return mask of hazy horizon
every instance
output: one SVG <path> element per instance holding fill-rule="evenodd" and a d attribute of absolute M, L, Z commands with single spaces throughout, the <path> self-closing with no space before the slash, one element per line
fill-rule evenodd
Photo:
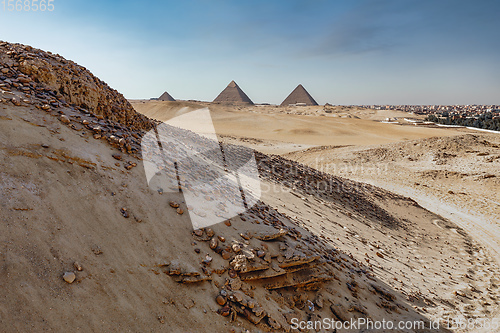
<path fill-rule="evenodd" d="M 130 99 L 147 99 L 160 96 L 166 90 L 176 99 L 212 101 L 233 79 L 255 103 L 280 104 L 300 82 L 320 104 L 348 105 L 387 104 L 500 104 L 498 97 L 500 70 L 498 59 L 500 33 L 496 21 L 500 3 L 493 1 L 398 1 L 390 0 L 368 1 L 259 1 L 247 2 L 209 1 L 162 2 L 158 1 L 82 1 L 60 2 L 55 0 L 53 12 L 10 12 L 0 7 L 0 40 L 26 44 L 59 54 L 82 65 Z"/>

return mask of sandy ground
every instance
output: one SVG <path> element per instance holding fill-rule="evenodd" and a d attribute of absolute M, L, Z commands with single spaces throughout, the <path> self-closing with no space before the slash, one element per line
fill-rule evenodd
<path fill-rule="evenodd" d="M 90 132 L 72 130 L 53 116 L 29 106 L 15 107 L 0 103 L 1 209 L 0 296 L 2 300 L 0 307 L 2 330 L 6 332 L 57 330 L 128 332 L 206 332 L 207 322 L 215 332 L 243 332 L 280 331 L 268 325 L 285 328 L 289 318 L 313 319 L 332 318 L 339 320 L 368 315 L 374 320 L 417 321 L 427 322 L 448 316 L 454 319 L 464 307 L 470 312 L 488 312 L 496 306 L 498 290 L 491 272 L 481 269 L 492 264 L 478 244 L 458 228 L 409 200 L 372 187 L 349 190 L 355 184 L 339 182 L 346 189 L 326 194 L 276 182 L 271 174 L 264 178 L 262 204 L 273 215 L 261 215 L 255 210 L 231 219 L 231 226 L 221 223 L 213 226 L 213 231 L 229 244 L 266 249 L 277 262 L 292 249 L 311 252 L 335 260 L 319 262 L 287 272 L 293 278 L 306 278 L 318 269 L 328 271 L 324 285 L 302 290 L 289 289 L 267 290 L 268 283 L 283 284 L 301 282 L 279 278 L 242 282 L 228 276 L 227 262 L 209 248 L 207 242 L 194 238 L 188 216 L 176 214 L 168 203 L 174 199 L 187 209 L 180 193 L 160 193 L 148 187 L 140 162 L 128 156 L 119 161 L 111 157 L 118 151 L 101 140 L 94 140 Z M 230 319 L 221 316 L 215 298 L 227 283 L 234 288 L 241 288 L 266 311 L 269 323 L 256 326 L 241 318 Z M 194 283 L 180 283 L 167 274 L 177 264 L 188 278 L 201 273 L 200 264 L 208 254 L 214 260 L 208 268 L 214 271 L 209 281 Z M 275 221 L 300 234 L 300 239 L 289 236 L 264 244 L 255 238 L 247 240 L 241 236 L 276 231 L 268 221 Z M 76 281 L 69 285 L 62 278 L 63 272 L 76 272 Z M 477 298 L 476 293 L 486 294 L 487 288 L 492 290 L 489 299 Z M 130 161 L 137 161 L 138 166 L 130 170 L 123 167 Z M 304 176 L 288 175 L 288 179 L 294 181 Z M 380 219 L 379 214 L 389 214 L 390 220 Z M 446 323 L 442 321 L 440 331 L 447 332 Z M 127 219 L 121 211 L 124 207 L 128 213 Z"/>
<path fill-rule="evenodd" d="M 302 152 L 292 152 L 286 156 L 334 174 L 340 175 L 355 180 L 369 183 L 412 198 L 424 207 L 448 219 L 461 227 L 482 245 L 498 265 L 500 261 L 500 164 L 500 134 L 479 134 L 475 133 L 451 138 L 437 138 L 372 147 L 310 149 Z M 498 309 L 493 317 L 500 318 Z M 490 332 L 486 329 L 481 332 Z"/>
<path fill-rule="evenodd" d="M 388 251 L 404 251 L 394 256 L 395 262 L 391 262 L 391 273 L 399 272 L 394 281 L 402 281 L 408 276 L 419 291 L 426 290 L 428 295 L 435 294 L 436 299 L 445 300 L 450 292 L 456 296 L 475 289 L 475 283 L 486 286 L 485 292 L 469 295 L 473 302 L 468 304 L 450 301 L 456 312 L 452 314 L 463 318 L 499 318 L 497 295 L 493 290 L 498 286 L 498 269 L 500 254 L 500 235 L 499 231 L 500 201 L 499 165 L 500 161 L 500 135 L 479 133 L 471 130 L 450 128 L 440 129 L 379 123 L 387 117 L 403 117 L 409 115 L 391 111 L 340 109 L 336 106 L 331 113 L 324 114 L 323 107 L 282 109 L 270 106 L 232 107 L 215 105 L 210 107 L 218 135 L 228 142 L 242 144 L 267 153 L 278 154 L 328 173 L 375 185 L 413 199 L 440 217 L 426 219 L 430 222 L 427 226 L 424 218 L 420 219 L 410 231 L 425 230 L 427 236 L 433 239 L 447 239 L 439 253 L 450 255 L 445 259 L 438 259 L 421 248 L 396 244 Z M 295 201 L 291 198 L 282 205 L 287 214 L 303 215 L 304 211 L 311 210 L 310 217 L 304 225 L 318 233 L 324 232 L 325 220 L 317 217 L 324 208 L 324 203 L 311 209 L 311 201 L 304 207 L 299 200 L 290 207 L 289 203 Z M 160 120 L 167 120 L 175 116 L 183 102 L 169 106 L 163 102 L 141 102 L 132 103 L 138 111 Z M 463 260 L 462 253 L 453 250 L 449 235 L 462 229 L 470 236 L 476 252 L 472 261 Z M 451 266 L 450 279 L 467 278 L 449 286 L 439 280 L 424 278 L 420 284 L 418 275 L 429 268 L 425 258 L 431 258 L 432 267 L 439 271 Z M 360 244 L 338 242 L 334 244 L 361 258 L 368 248 L 360 249 Z M 352 236 L 382 239 L 370 233 L 360 236 L 361 226 L 340 223 L 340 228 L 352 231 Z M 424 308 L 430 317 L 437 318 L 449 315 L 449 307 Z M 397 261 L 412 257 L 422 262 L 419 268 L 402 265 Z M 455 269 L 467 263 L 478 266 L 468 268 L 467 273 L 460 273 Z M 381 279 L 396 288 L 390 274 L 381 273 Z M 456 255 L 458 259 L 455 267 L 447 261 Z M 277 208 L 282 198 L 274 198 Z M 404 204 L 401 213 L 409 214 Z M 484 304 L 493 304 L 492 308 L 485 309 Z M 400 211 L 393 206 L 389 210 L 395 212 Z M 435 248 L 436 244 L 432 243 L 429 248 Z M 205 102 L 197 106 L 208 106 Z"/>
<path fill-rule="evenodd" d="M 351 254 L 358 260 L 367 262 L 374 266 L 378 277 L 393 288 L 403 293 L 409 299 L 419 294 L 420 305 L 414 305 L 415 309 L 432 320 L 441 320 L 443 326 L 447 325 L 445 318 L 467 318 L 471 316 L 488 317 L 496 311 L 500 299 L 496 287 L 498 283 L 498 265 L 494 260 L 496 253 L 488 252 L 461 229 L 449 219 L 429 213 L 419 214 L 419 208 L 413 208 L 404 200 L 384 206 L 382 199 L 380 203 L 393 214 L 411 222 L 401 228 L 388 229 L 372 224 L 367 225 L 356 219 L 339 219 L 340 207 L 309 196 L 295 198 L 293 194 L 274 196 L 270 200 L 280 210 L 291 216 L 302 217 L 303 227 L 328 239 L 330 244 Z M 465 238 L 465 248 L 457 244 L 457 236 Z M 463 260 L 467 253 L 472 255 L 471 260 Z M 477 286 L 485 292 L 473 293 Z M 373 254 L 377 252 L 383 253 L 383 259 Z M 495 304 L 491 309 L 487 304 Z"/>
<path fill-rule="evenodd" d="M 359 146 L 379 144 L 439 136 L 452 136 L 461 133 L 455 130 L 431 128 L 420 128 L 412 125 L 404 126 L 389 124 L 373 121 L 372 118 L 385 118 L 388 112 L 378 110 L 366 111 L 358 114 L 359 119 L 335 117 L 322 111 L 316 113 L 324 107 L 294 107 L 300 111 L 286 113 L 282 108 L 269 106 L 231 107 L 217 104 L 186 102 L 136 101 L 131 101 L 135 109 L 151 118 L 162 121 L 166 121 L 184 113 L 192 111 L 198 108 L 209 107 L 217 134 L 222 138 L 239 138 L 243 143 L 250 140 L 249 144 L 264 152 L 273 153 L 283 153 L 302 148 L 321 145 L 354 145 Z"/>
<path fill-rule="evenodd" d="M 499 221 L 496 217 L 500 215 L 499 173 L 500 153 L 500 135 L 476 133 L 446 138 L 435 138 L 369 147 L 342 147 L 338 148 L 324 147 L 289 153 L 287 157 L 311 165 L 323 171 L 359 180 L 384 182 L 411 189 L 422 193 L 421 197 L 430 196 L 435 197 L 454 206 L 468 214 L 480 216 L 490 222 Z"/>

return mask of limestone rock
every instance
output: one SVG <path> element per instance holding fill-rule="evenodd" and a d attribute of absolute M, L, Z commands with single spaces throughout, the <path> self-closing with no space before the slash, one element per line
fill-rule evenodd
<path fill-rule="evenodd" d="M 65 272 L 62 277 L 63 277 L 64 281 L 65 281 L 70 284 L 74 282 L 76 278 L 76 276 L 74 272 Z"/>
<path fill-rule="evenodd" d="M 69 124 L 70 123 L 70 119 L 65 115 L 61 115 L 60 117 L 60 121 L 65 124 Z"/>
<path fill-rule="evenodd" d="M 83 269 L 81 265 L 77 262 L 75 261 L 73 265 L 76 270 L 78 271 L 82 271 Z"/>
<path fill-rule="evenodd" d="M 283 229 L 281 229 L 277 232 L 262 232 L 255 235 L 253 236 L 256 238 L 260 240 L 267 241 L 273 240 L 287 234 L 287 230 Z"/>

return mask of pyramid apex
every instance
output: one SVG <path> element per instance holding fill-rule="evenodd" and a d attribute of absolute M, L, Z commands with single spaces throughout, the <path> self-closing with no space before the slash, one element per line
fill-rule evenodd
<path fill-rule="evenodd" d="M 213 102 L 224 103 L 239 103 L 254 104 L 248 97 L 241 89 L 233 79 L 228 85 L 216 98 Z"/>
<path fill-rule="evenodd" d="M 307 91 L 303 86 L 302 84 L 299 84 L 290 94 L 281 104 L 281 106 L 285 106 L 298 104 L 313 105 L 318 105 L 316 101 L 314 99 Z"/>
<path fill-rule="evenodd" d="M 165 91 L 158 99 L 161 101 L 175 101 L 175 100 L 169 93 Z"/>

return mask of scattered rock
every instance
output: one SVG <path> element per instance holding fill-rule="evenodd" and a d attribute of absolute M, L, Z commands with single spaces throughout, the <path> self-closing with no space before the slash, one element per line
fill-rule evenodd
<path fill-rule="evenodd" d="M 225 260 L 229 260 L 232 256 L 231 252 L 229 252 L 225 250 L 223 250 L 221 254 L 222 258 Z"/>
<path fill-rule="evenodd" d="M 254 237 L 260 240 L 267 241 L 273 240 L 278 238 L 287 234 L 287 230 L 283 229 L 281 229 L 277 232 L 262 232 L 255 235 Z"/>
<path fill-rule="evenodd" d="M 65 272 L 62 277 L 66 282 L 70 284 L 74 282 L 76 278 L 76 276 L 74 272 Z"/>
<path fill-rule="evenodd" d="M 210 241 L 209 246 L 212 250 L 216 249 L 218 246 L 218 239 L 215 237 L 213 237 Z"/>
<path fill-rule="evenodd" d="M 81 265 L 77 262 L 74 262 L 73 267 L 74 265 L 74 268 L 78 271 L 82 271 L 83 269 Z"/>
<path fill-rule="evenodd" d="M 204 260 L 203 259 L 203 264 L 208 265 L 210 265 L 213 260 L 213 258 L 207 254 Z"/>
<path fill-rule="evenodd" d="M 192 299 L 187 299 L 189 300 L 183 300 L 182 302 L 183 306 L 187 309 L 192 309 L 190 308 L 194 307 L 195 303 Z"/>
<path fill-rule="evenodd" d="M 124 167 L 125 169 L 130 170 L 138 165 L 136 163 L 128 162 Z"/>
<path fill-rule="evenodd" d="M 123 216 L 123 217 L 128 218 L 129 218 L 130 215 L 129 214 L 127 208 L 124 208 L 124 207 L 120 209 L 120 211 Z"/>
<path fill-rule="evenodd" d="M 16 106 L 21 106 L 22 104 L 20 100 L 14 97 L 14 98 L 11 99 L 12 103 Z"/>
<path fill-rule="evenodd" d="M 240 237 L 241 237 L 246 240 L 250 240 L 252 237 L 252 236 L 248 231 L 245 233 L 240 233 Z"/>
<path fill-rule="evenodd" d="M 216 298 L 217 305 L 218 303 L 221 307 L 222 306 L 226 304 L 226 298 L 221 295 L 218 295 Z"/>
<path fill-rule="evenodd" d="M 228 272 L 229 277 L 231 278 L 235 278 L 239 275 L 237 273 L 234 269 L 230 269 Z"/>
<path fill-rule="evenodd" d="M 60 117 L 60 121 L 65 124 L 69 124 L 70 123 L 70 119 L 65 115 L 61 115 Z"/>
<path fill-rule="evenodd" d="M 171 263 L 169 267 L 169 271 L 168 274 L 171 275 L 180 275 L 182 273 L 181 270 L 180 266 L 176 263 Z"/>
<path fill-rule="evenodd" d="M 232 296 L 236 302 L 242 302 L 243 298 L 245 297 L 244 293 L 238 290 L 239 291 L 234 292 Z"/>
<path fill-rule="evenodd" d="M 231 308 L 228 306 L 226 306 L 218 310 L 218 313 L 221 315 L 225 317 L 229 316 L 231 312 Z"/>
<path fill-rule="evenodd" d="M 215 235 L 214 231 L 210 228 L 206 228 L 206 230 L 205 231 L 208 237 L 213 237 Z"/>
<path fill-rule="evenodd" d="M 93 246 L 91 250 L 92 250 L 92 251 L 95 255 L 99 255 L 103 254 L 103 252 L 99 246 Z"/>
<path fill-rule="evenodd" d="M 242 282 L 240 278 L 237 276 L 231 279 L 229 285 L 230 283 L 231 288 L 233 291 L 240 290 L 242 286 Z"/>
<path fill-rule="evenodd" d="M 247 263 L 247 258 L 243 255 L 236 255 L 232 261 L 231 260 L 231 265 L 235 271 L 246 271 Z"/>

